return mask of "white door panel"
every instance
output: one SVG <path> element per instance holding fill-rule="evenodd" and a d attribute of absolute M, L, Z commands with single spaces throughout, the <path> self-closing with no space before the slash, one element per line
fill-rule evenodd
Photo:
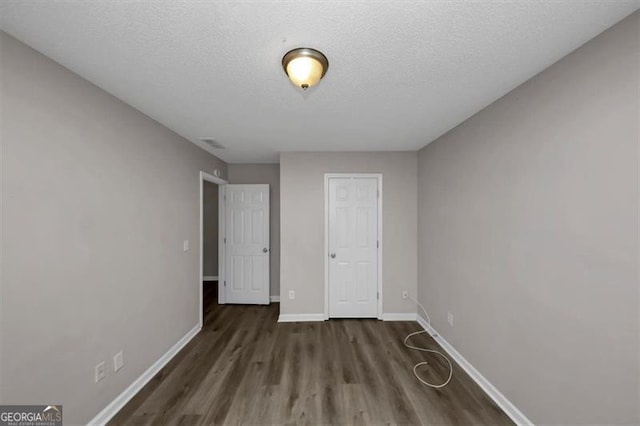
<path fill-rule="evenodd" d="M 369 177 L 333 178 L 329 179 L 329 284 L 329 317 L 377 317 L 378 311 L 377 295 L 378 283 L 378 203 L 377 199 L 378 189 L 378 179 Z"/>
<path fill-rule="evenodd" d="M 225 291 L 226 303 L 257 304 L 269 304 L 269 185 L 242 185 L 228 184 L 226 188 L 226 264 Z"/>

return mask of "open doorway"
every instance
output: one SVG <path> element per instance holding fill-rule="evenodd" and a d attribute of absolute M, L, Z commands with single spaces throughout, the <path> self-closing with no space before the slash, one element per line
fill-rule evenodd
<path fill-rule="evenodd" d="M 218 184 L 204 180 L 203 185 L 203 246 L 203 282 L 207 283 L 209 282 L 213 283 L 218 281 L 218 210 L 219 206 L 218 191 Z"/>
<path fill-rule="evenodd" d="M 220 198 L 221 186 L 227 184 L 227 181 L 216 176 L 200 171 L 200 280 L 199 284 L 200 292 L 200 325 L 204 325 L 204 319 L 210 311 L 218 305 L 219 287 L 219 281 L 222 274 L 221 269 L 224 254 L 220 251 L 223 249 L 221 236 L 224 235 L 224 224 L 220 215 L 224 210 L 224 200 Z"/>

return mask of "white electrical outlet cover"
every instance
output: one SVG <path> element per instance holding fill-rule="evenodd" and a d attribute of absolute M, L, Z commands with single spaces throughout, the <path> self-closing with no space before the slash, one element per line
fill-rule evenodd
<path fill-rule="evenodd" d="M 123 357 L 123 353 L 121 350 L 120 352 L 116 354 L 113 358 L 114 366 L 114 371 L 116 372 L 120 370 L 123 366 L 124 364 Z"/>

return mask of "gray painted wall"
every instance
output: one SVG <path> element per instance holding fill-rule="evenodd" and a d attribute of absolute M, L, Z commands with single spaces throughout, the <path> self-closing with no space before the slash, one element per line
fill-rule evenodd
<path fill-rule="evenodd" d="M 326 255 L 324 244 L 324 173 L 383 173 L 383 312 L 388 313 L 416 312 L 410 301 L 402 300 L 402 290 L 407 289 L 411 294 L 416 295 L 416 283 L 417 207 L 416 203 L 417 165 L 417 154 L 413 152 L 336 152 L 306 153 L 282 153 L 280 159 L 281 211 L 281 314 L 324 314 L 324 263 Z M 288 300 L 289 290 L 295 290 L 296 300 Z"/>
<path fill-rule="evenodd" d="M 270 188 L 270 282 L 270 296 L 276 296 L 280 295 L 280 171 L 279 164 L 229 164 L 228 169 L 229 183 L 234 184 L 269 184 Z"/>
<path fill-rule="evenodd" d="M 0 31 L 2 129 L 2 264 L 0 398 L 3 403 L 63 403 L 66 424 L 85 424 L 199 322 L 199 170 L 211 173 L 218 167 L 226 177 L 226 164 L 144 115 Z M 94 366 L 104 360 L 109 368 L 106 380 L 94 384 Z M 115 375 L 112 370 L 112 355 L 124 349 L 125 367 Z M 183 252 L 183 239 L 191 240 L 191 251 Z"/>
<path fill-rule="evenodd" d="M 402 289 L 416 292 L 430 311 L 436 328 L 535 423 L 639 423 L 638 226 L 638 133 L 639 17 L 636 13 L 419 152 L 416 168 L 416 153 L 286 153 L 281 156 L 282 204 L 282 291 L 297 290 L 297 300 L 282 300 L 281 313 L 322 313 L 324 290 L 323 173 L 328 172 L 384 172 L 384 312 L 414 312 L 414 306 L 400 298 Z M 198 322 L 198 171 L 220 168 L 226 177 L 226 165 L 137 111 L 1 32 L 2 184 L 2 276 L 0 304 L 0 402 L 51 401 L 64 403 L 66 423 L 86 423 Z M 92 368 L 123 348 L 126 368 L 95 385 Z M 237 165 L 238 175 L 228 175 L 232 183 L 271 183 L 243 181 L 254 165 Z M 182 239 L 191 239 L 191 252 L 182 252 Z M 455 314 L 453 329 L 446 322 L 447 310 Z"/>
<path fill-rule="evenodd" d="M 218 211 L 218 185 L 204 180 L 203 191 L 203 276 L 218 276 L 218 254 L 219 250 L 218 231 L 219 226 L 218 219 L 219 216 Z"/>
<path fill-rule="evenodd" d="M 637 12 L 420 151 L 418 175 L 419 213 L 419 300 L 429 309 L 435 328 L 536 424 L 639 424 L 639 394 L 638 176 L 640 16 Z M 447 324 L 447 311 L 454 313 L 454 328 Z"/>

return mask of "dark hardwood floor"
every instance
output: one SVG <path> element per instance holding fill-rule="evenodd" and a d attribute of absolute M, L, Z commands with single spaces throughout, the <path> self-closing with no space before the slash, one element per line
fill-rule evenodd
<path fill-rule="evenodd" d="M 383 322 L 375 320 L 336 320 L 312 323 L 277 323 L 279 304 L 265 306 L 217 305 L 210 283 L 205 285 L 205 317 L 203 330 L 114 417 L 110 424 L 169 424 L 190 425 L 226 424 L 478 424 L 514 424 L 456 364 L 450 385 L 439 390 L 426 387 L 416 380 L 412 372 L 414 363 L 427 359 L 431 365 L 424 370 L 424 378 L 437 381 L 447 377 L 446 364 L 435 355 L 421 354 L 403 346 L 402 342 L 407 333 L 421 329 L 416 322 Z M 416 342 L 435 348 L 437 344 L 427 335 L 416 337 Z"/>

